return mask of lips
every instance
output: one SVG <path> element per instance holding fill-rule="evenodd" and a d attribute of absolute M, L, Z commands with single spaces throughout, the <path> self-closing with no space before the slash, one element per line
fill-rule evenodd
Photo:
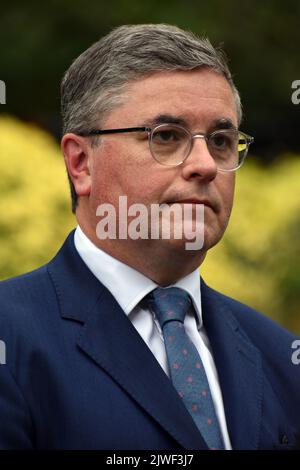
<path fill-rule="evenodd" d="M 209 207 L 213 210 L 215 211 L 217 206 L 207 199 L 189 198 L 187 199 L 182 199 L 174 201 L 168 201 L 167 204 L 177 204 L 175 203 L 182 204 L 202 204 L 205 206 Z"/>

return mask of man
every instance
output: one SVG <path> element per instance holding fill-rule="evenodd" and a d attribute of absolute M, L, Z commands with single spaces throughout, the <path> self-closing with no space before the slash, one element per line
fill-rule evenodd
<path fill-rule="evenodd" d="M 71 185 L 72 199 L 78 226 L 52 261 L 34 272 L 1 283 L 1 339 L 6 343 L 6 364 L 0 367 L 0 446 L 4 449 L 285 449 L 292 447 L 300 421 L 300 374 L 291 357 L 294 336 L 257 312 L 207 287 L 197 272 L 208 250 L 220 240 L 227 226 L 233 202 L 235 171 L 243 162 L 252 139 L 238 130 L 241 119 L 240 100 L 224 58 L 208 41 L 169 25 L 121 26 L 96 43 L 75 60 L 65 75 L 62 84 L 62 110 L 64 126 L 62 148 Z M 169 236 L 156 236 L 152 229 L 162 229 L 166 214 L 173 209 L 190 209 L 188 221 L 169 217 Z M 129 236 L 136 203 L 145 216 L 138 221 L 145 229 L 141 236 Z M 101 222 L 112 207 L 116 216 L 106 220 L 109 229 L 103 234 Z M 187 244 L 202 231 L 203 243 L 188 249 Z M 120 212 L 120 197 L 126 197 L 128 220 Z M 161 209 L 154 221 L 150 217 L 153 205 Z"/>

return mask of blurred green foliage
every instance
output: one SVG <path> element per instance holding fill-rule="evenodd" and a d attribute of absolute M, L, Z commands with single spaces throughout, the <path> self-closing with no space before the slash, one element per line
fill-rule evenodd
<path fill-rule="evenodd" d="M 25 125 L 19 121 L 9 117 L 0 117 L 0 151 L 1 159 L 0 200 L 0 280 L 35 268 L 55 254 L 69 230 L 75 225 L 75 218 L 70 212 L 67 177 L 62 156 L 55 140 L 47 133 L 31 125 Z"/>
<path fill-rule="evenodd" d="M 240 300 L 253 307 L 268 314 L 276 320 L 292 330 L 300 333 L 300 217 L 300 160 L 294 155 L 285 154 L 274 164 L 264 168 L 249 158 L 245 165 L 238 171 L 235 202 L 228 229 L 222 241 L 208 253 L 207 258 L 200 270 L 203 276 L 208 283 L 228 295 Z"/>
<path fill-rule="evenodd" d="M 293 331 L 300 333 L 300 269 L 299 265 L 300 245 L 299 237 L 300 223 L 300 208 L 299 189 L 300 159 L 286 153 L 273 166 L 263 167 L 250 158 L 237 175 L 236 199 L 231 221 L 223 241 L 208 254 L 200 271 L 209 285 L 266 313 Z M 0 118 L 0 147 L 1 163 L 0 196 L 0 279 L 10 277 L 38 267 L 55 254 L 76 222 L 70 211 L 69 190 L 62 156 L 56 142 L 49 134 L 33 126 L 7 116 Z"/>

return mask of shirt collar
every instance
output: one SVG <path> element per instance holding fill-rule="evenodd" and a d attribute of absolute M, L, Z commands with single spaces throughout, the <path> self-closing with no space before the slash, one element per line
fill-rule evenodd
<path fill-rule="evenodd" d="M 129 315 L 132 311 L 146 295 L 158 286 L 157 284 L 135 269 L 111 256 L 101 249 L 95 246 L 91 241 L 84 233 L 81 228 L 77 226 L 74 237 L 75 246 L 80 256 L 90 270 L 94 275 L 111 293 L 115 298 L 125 313 Z M 192 299 L 196 313 L 197 318 L 198 328 L 202 326 L 201 298 L 200 291 L 200 277 L 198 269 L 197 269 L 171 285 L 181 288 L 187 292 Z"/>

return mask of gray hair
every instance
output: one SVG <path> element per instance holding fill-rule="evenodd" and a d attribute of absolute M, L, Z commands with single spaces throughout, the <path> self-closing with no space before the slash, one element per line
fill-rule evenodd
<path fill-rule="evenodd" d="M 224 76 L 230 85 L 235 99 L 239 124 L 242 117 L 242 111 L 240 97 L 231 76 L 224 53 L 219 49 L 214 48 L 207 38 L 200 38 L 194 34 L 172 25 L 162 24 L 146 24 L 144 25 L 126 25 L 117 27 L 86 50 L 74 61 L 63 77 L 61 88 L 61 105 L 63 125 L 63 133 L 71 132 L 78 133 L 88 131 L 99 127 L 109 112 L 124 101 L 124 93 L 127 85 L 131 82 L 145 77 L 156 72 L 181 70 L 186 71 L 203 67 L 207 67 Z M 71 180 L 72 208 L 75 212 L 77 201 L 77 196 Z"/>

